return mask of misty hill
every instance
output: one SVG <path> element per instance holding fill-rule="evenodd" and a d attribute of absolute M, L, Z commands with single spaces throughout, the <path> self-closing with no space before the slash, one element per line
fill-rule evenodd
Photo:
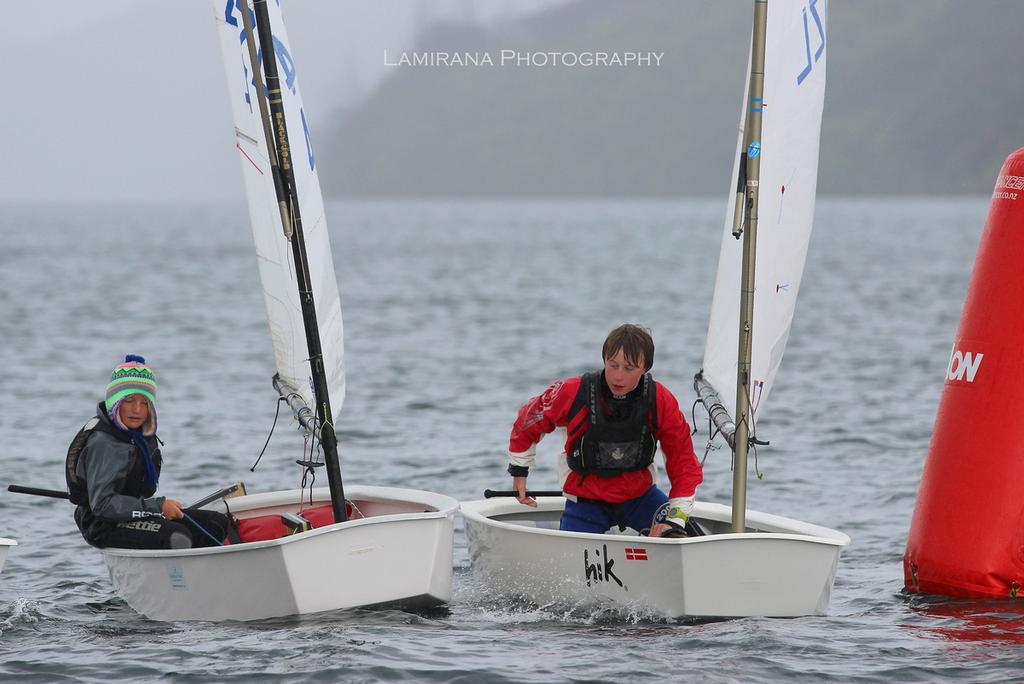
<path fill-rule="evenodd" d="M 317 133 L 320 167 L 326 194 L 338 196 L 666 196 L 722 194 L 731 166 L 749 44 L 752 2 L 586 0 L 565 5 L 540 15 L 494 26 L 444 25 L 420 34 L 415 53 L 488 53 L 495 66 L 397 66 L 360 106 L 338 113 L 333 126 Z M 898 193 L 914 194 L 989 193 L 1004 157 L 1024 143 L 1020 84 L 1016 72 L 1019 31 L 1024 22 L 1024 3 L 1013 0 L 833 0 L 829 5 L 829 71 L 822 134 L 819 190 L 823 194 Z M 665 52 L 659 67 L 517 67 L 499 65 L 501 50 L 583 52 Z"/>

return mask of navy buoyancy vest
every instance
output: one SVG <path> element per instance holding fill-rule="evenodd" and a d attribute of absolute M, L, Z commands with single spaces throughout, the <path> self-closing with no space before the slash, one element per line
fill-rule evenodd
<path fill-rule="evenodd" d="M 602 372 L 598 371 L 583 375 L 574 405 L 585 404 L 587 415 L 587 428 L 566 458 L 569 466 L 575 472 L 606 477 L 647 468 L 652 464 L 656 450 L 656 440 L 654 434 L 657 424 L 655 384 L 649 372 L 641 380 L 639 396 L 630 396 L 625 407 L 624 415 L 609 416 L 602 405 L 601 397 L 603 378 Z M 570 409 L 570 416 L 577 412 Z"/>
<path fill-rule="evenodd" d="M 117 429 L 107 421 L 94 416 L 80 429 L 71 442 L 66 456 L 65 473 L 70 502 L 74 504 L 89 507 L 87 483 L 77 472 L 77 466 L 87 441 L 94 430 L 105 432 L 124 442 L 132 443 L 131 436 L 125 432 Z M 135 497 L 150 497 L 155 493 L 156 487 L 147 485 L 145 481 L 145 472 L 141 454 L 135 445 L 133 455 L 131 469 L 125 482 L 125 491 L 120 493 Z M 149 437 L 153 462 L 158 475 L 162 465 L 162 457 L 155 437 Z"/>

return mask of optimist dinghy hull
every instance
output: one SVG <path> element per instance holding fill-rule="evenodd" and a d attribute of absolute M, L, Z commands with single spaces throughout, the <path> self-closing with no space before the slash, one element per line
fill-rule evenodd
<path fill-rule="evenodd" d="M 155 620 L 247 621 L 382 604 L 416 607 L 443 604 L 450 600 L 452 584 L 453 520 L 458 503 L 448 496 L 417 490 L 383 487 L 348 487 L 347 498 L 365 516 L 276 539 L 208 548 L 150 551 L 107 548 L 102 550 L 116 593 L 138 612 Z M 230 498 L 230 513 L 239 519 L 290 512 L 309 507 L 308 491 L 294 490 Z M 314 489 L 313 504 L 331 501 L 328 488 Z M 209 506 L 223 511 L 222 501 Z"/>
<path fill-rule="evenodd" d="M 826 613 L 841 550 L 849 541 L 848 535 L 794 520 L 747 510 L 748 533 L 730 533 L 731 508 L 719 504 L 697 503 L 693 518 L 708 534 L 684 539 L 655 539 L 633 535 L 579 533 L 558 531 L 558 520 L 565 503 L 562 497 L 541 497 L 535 510 L 508 499 L 493 499 L 461 503 L 473 572 L 497 592 L 523 597 L 538 604 L 611 604 L 626 610 L 670 617 L 731 617 L 754 616 L 791 617 Z"/>

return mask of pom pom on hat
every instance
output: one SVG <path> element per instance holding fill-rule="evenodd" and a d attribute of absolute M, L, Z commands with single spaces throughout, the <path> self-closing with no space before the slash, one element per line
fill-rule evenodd
<path fill-rule="evenodd" d="M 105 406 L 109 415 L 116 416 L 118 404 L 125 398 L 133 394 L 140 394 L 146 398 L 150 405 L 155 431 L 155 414 L 156 404 L 155 399 L 157 387 L 156 377 L 151 368 L 147 366 L 144 357 L 129 354 L 125 358 L 125 362 L 119 365 L 112 370 L 110 381 L 106 388 Z"/>

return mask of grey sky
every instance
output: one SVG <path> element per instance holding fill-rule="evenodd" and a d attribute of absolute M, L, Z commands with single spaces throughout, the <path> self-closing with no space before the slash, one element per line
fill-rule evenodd
<path fill-rule="evenodd" d="M 162 198 L 222 199 L 242 196 L 242 183 L 232 145 L 232 128 L 211 0 L 104 0 L 100 2 L 0 0 L 0 63 L 5 64 L 3 170 L 0 179 L 0 200 L 97 201 Z M 527 13 L 565 0 L 519 0 L 514 3 L 495 0 L 289 0 L 284 13 L 314 137 L 338 107 L 360 96 L 385 74 L 384 51 L 411 50 L 417 26 L 441 19 L 492 21 L 503 16 Z"/>

